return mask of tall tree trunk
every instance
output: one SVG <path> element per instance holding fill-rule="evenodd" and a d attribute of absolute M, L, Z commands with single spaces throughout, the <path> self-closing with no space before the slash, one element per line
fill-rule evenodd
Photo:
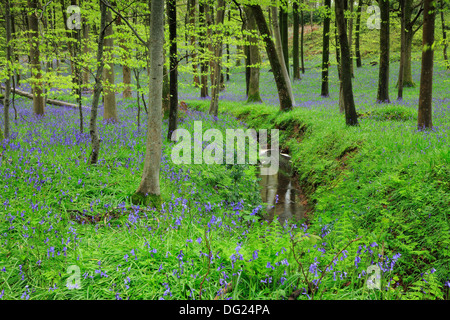
<path fill-rule="evenodd" d="M 219 30 L 216 34 L 217 38 L 214 47 L 215 57 L 213 63 L 214 63 L 213 74 L 213 84 L 211 90 L 211 101 L 210 105 L 209 114 L 216 116 L 218 115 L 218 109 L 219 97 L 221 78 L 221 71 L 222 49 L 223 35 L 218 33 L 222 33 L 220 26 L 223 26 L 225 9 L 225 0 L 218 0 L 217 5 L 217 10 L 216 25 L 219 26 Z"/>
<path fill-rule="evenodd" d="M 199 2 L 199 27 L 201 31 L 199 33 L 199 45 L 202 56 L 200 64 L 200 68 L 201 76 L 200 75 L 201 90 L 200 94 L 201 98 L 208 97 L 208 79 L 207 75 L 208 71 L 208 64 L 205 59 L 206 51 L 206 34 L 204 30 L 206 27 L 206 7 L 203 2 Z"/>
<path fill-rule="evenodd" d="M 150 68 L 149 89 L 149 110 L 145 160 L 141 183 L 132 198 L 132 203 L 137 204 L 152 205 L 158 208 L 160 204 L 160 179 L 159 181 L 162 146 L 162 140 L 161 136 L 162 126 L 162 119 L 161 115 L 162 107 L 163 57 L 164 33 L 164 0 L 151 0 L 150 48 L 150 58 L 151 64 Z"/>
<path fill-rule="evenodd" d="M 271 8 L 272 12 L 272 16 L 273 32 L 275 40 L 275 44 L 277 53 L 279 57 L 279 59 L 281 66 L 281 71 L 285 79 L 286 86 L 292 102 L 292 105 L 295 105 L 295 102 L 293 94 L 290 80 L 289 75 L 287 71 L 287 66 L 285 65 L 285 61 L 283 55 L 283 51 L 282 47 L 280 31 L 278 21 L 277 7 L 276 6 L 272 6 Z"/>
<path fill-rule="evenodd" d="M 7 72 L 7 76 L 5 80 L 5 86 L 4 109 L 4 138 L 8 139 L 10 135 L 9 107 L 10 103 L 11 83 L 11 70 L 10 63 L 12 63 L 12 59 L 11 40 L 12 40 L 11 21 L 10 0 L 6 0 L 5 7 L 5 21 L 6 27 L 5 25 L 6 33 L 6 60 L 7 64 L 6 68 Z"/>
<path fill-rule="evenodd" d="M 390 103 L 389 96 L 389 49 L 390 45 L 389 41 L 389 0 L 379 0 L 381 25 L 380 32 L 380 53 L 379 76 L 378 83 L 377 102 L 382 103 Z"/>
<path fill-rule="evenodd" d="M 84 39 L 83 53 L 87 56 L 89 53 L 89 24 L 85 20 L 82 26 L 83 30 L 83 41 Z M 88 89 L 90 84 L 89 81 L 89 71 L 86 69 L 84 69 L 82 77 L 83 85 L 84 88 Z"/>
<path fill-rule="evenodd" d="M 95 79 L 91 112 L 90 121 L 90 133 L 92 149 L 89 160 L 89 164 L 96 164 L 98 160 L 99 153 L 100 147 L 100 142 L 97 125 L 97 117 L 99 100 L 102 89 L 102 77 L 104 64 L 103 55 L 103 51 L 105 32 L 106 23 L 107 15 L 106 13 L 107 9 L 105 4 L 100 0 L 100 10 L 101 16 L 99 38 L 98 37 L 97 60 L 97 69 Z"/>
<path fill-rule="evenodd" d="M 398 81 L 397 85 L 398 89 L 397 99 L 400 100 L 403 98 L 403 83 L 405 56 L 405 16 L 404 14 L 405 10 L 405 6 L 409 0 L 399 0 L 399 4 L 401 9 L 401 30 L 400 34 L 401 42 L 400 54 L 399 71 Z"/>
<path fill-rule="evenodd" d="M 352 78 L 354 78 L 353 58 L 353 0 L 352 0 L 350 1 L 349 2 L 349 7 L 350 17 L 348 20 L 348 33 L 349 45 L 351 61 L 351 70 Z"/>
<path fill-rule="evenodd" d="M 197 4 L 196 0 L 188 0 L 189 8 L 188 12 L 189 16 L 189 26 L 191 34 L 190 39 L 190 45 L 193 47 L 197 46 L 196 45 L 196 39 L 195 35 L 196 25 L 196 20 L 195 16 L 197 11 Z M 193 69 L 194 79 L 194 84 L 197 88 L 200 84 L 200 81 L 198 75 L 198 61 L 196 51 L 196 49 L 194 48 L 191 56 Z"/>
<path fill-rule="evenodd" d="M 358 68 L 362 66 L 362 63 L 360 49 L 360 36 L 361 16 L 362 12 L 363 0 L 359 0 L 357 11 L 357 15 L 355 29 L 356 36 L 355 37 L 355 47 L 356 65 Z"/>
<path fill-rule="evenodd" d="M 341 51 L 341 74 L 343 93 L 343 100 L 345 108 L 345 112 L 346 124 L 353 126 L 358 125 L 358 123 L 353 94 L 352 88 L 351 65 L 351 60 L 346 27 L 346 23 L 344 15 L 344 1 L 336 1 L 335 4 L 335 11 L 337 24 L 338 28 L 340 49 Z"/>
<path fill-rule="evenodd" d="M 229 66 L 230 56 L 230 46 L 228 41 L 226 44 L 226 49 L 227 55 L 226 59 L 227 63 L 226 74 L 226 81 L 228 82 L 230 79 L 230 70 Z M 228 10 L 228 24 L 230 24 L 231 18 L 231 10 Z M 230 31 L 227 30 L 227 38 L 229 38 L 231 36 Z"/>
<path fill-rule="evenodd" d="M 38 9 L 38 0 L 28 0 L 28 7 L 32 9 L 30 14 L 28 15 L 29 33 L 31 43 L 30 48 L 30 65 L 32 73 L 32 79 L 31 84 L 33 96 L 33 110 L 35 115 L 44 115 L 45 109 L 45 103 L 43 93 L 43 87 L 41 69 L 40 61 L 39 40 Z"/>
<path fill-rule="evenodd" d="M 280 18 L 279 25 L 281 38 L 282 50 L 288 76 L 290 73 L 289 57 L 288 38 L 288 19 L 287 4 L 286 0 L 282 0 L 281 3 L 282 4 L 279 9 L 280 10 L 279 14 Z"/>
<path fill-rule="evenodd" d="M 450 70 L 450 62 L 448 58 L 447 51 L 448 44 L 447 43 L 447 39 L 445 22 L 444 17 L 444 11 L 445 5 L 443 0 L 440 1 L 441 7 L 440 14 L 442 26 L 443 38 L 443 54 L 444 60 L 446 67 L 447 70 Z"/>
<path fill-rule="evenodd" d="M 11 15 L 11 23 L 12 33 L 12 37 L 15 41 L 17 39 L 15 25 L 15 20 L 14 15 Z M 18 86 L 20 85 L 21 76 L 19 71 L 15 71 L 14 70 L 16 79 L 15 82 L 16 82 L 15 85 Z M 14 55 L 16 63 L 20 63 L 19 59 L 19 55 L 17 54 L 17 50 L 16 50 Z M 14 82 L 14 79 L 13 80 Z M 14 96 L 14 93 L 13 94 Z"/>
<path fill-rule="evenodd" d="M 301 79 L 300 73 L 299 56 L 299 29 L 300 25 L 299 18 L 299 6 L 298 1 L 300 0 L 294 0 L 293 5 L 293 79 Z"/>
<path fill-rule="evenodd" d="M 127 45 L 128 39 L 122 37 L 119 41 L 119 45 L 122 51 L 122 56 L 121 54 L 122 60 L 122 66 L 123 82 L 124 88 L 122 94 L 122 98 L 127 99 L 132 98 L 131 81 L 131 69 L 128 65 L 129 53 L 130 50 Z M 122 25 L 121 17 L 117 17 L 117 24 L 118 26 Z"/>
<path fill-rule="evenodd" d="M 436 1 L 432 0 L 424 0 L 424 10 L 423 17 L 424 21 L 423 26 L 422 59 L 422 63 L 420 83 L 419 103 L 418 112 L 418 129 L 420 130 L 432 128 L 432 91 L 433 73 L 434 35 L 436 8 Z"/>
<path fill-rule="evenodd" d="M 267 24 L 262 10 L 259 5 L 249 5 L 254 15 L 256 23 L 258 27 L 260 34 L 264 39 L 267 55 L 269 59 L 274 77 L 277 87 L 280 104 L 280 111 L 286 111 L 291 110 L 293 106 L 293 101 L 287 87 L 286 79 L 283 74 L 281 65 L 278 53 L 270 35 L 270 32 Z"/>
<path fill-rule="evenodd" d="M 113 36 L 112 17 L 111 9 L 107 9 L 107 26 L 105 32 L 104 46 L 104 50 L 106 55 L 107 63 L 108 67 L 103 68 L 103 79 L 104 83 L 103 86 L 104 108 L 104 112 L 103 119 L 108 122 L 115 122 L 118 120 L 117 115 L 116 104 L 115 91 L 113 86 L 115 82 L 114 78 L 114 63 L 112 62 L 113 54 L 112 55 L 114 44 Z"/>
<path fill-rule="evenodd" d="M 252 35 L 248 36 L 249 46 L 249 61 L 251 66 L 250 68 L 249 87 L 247 95 L 247 102 L 262 102 L 260 95 L 259 85 L 260 71 L 260 65 L 261 61 L 259 52 L 257 32 L 257 28 L 255 18 L 252 11 L 248 6 L 244 8 L 247 19 L 247 29 Z"/>
<path fill-rule="evenodd" d="M 405 26 L 404 33 L 405 39 L 405 55 L 403 73 L 403 87 L 416 87 L 412 77 L 411 57 L 412 49 L 412 44 L 414 33 L 413 27 L 415 23 L 412 20 L 413 0 L 406 0 L 405 9 L 403 13 L 405 21 L 404 20 Z"/>
<path fill-rule="evenodd" d="M 306 73 L 305 72 L 304 53 L 304 13 L 303 8 L 300 12 L 301 28 L 301 33 L 300 48 L 300 52 L 301 66 L 302 74 Z"/>
<path fill-rule="evenodd" d="M 169 55 L 170 75 L 169 73 L 170 81 L 170 91 L 169 89 L 170 97 L 169 118 L 167 139 L 171 140 L 172 133 L 177 129 L 178 115 L 178 71 L 177 66 L 178 62 L 177 41 L 177 15 L 176 0 L 167 0 L 167 11 L 169 30 L 169 40 L 170 44 Z"/>
<path fill-rule="evenodd" d="M 325 0 L 324 6 L 326 11 L 324 20 L 323 33 L 323 39 L 322 62 L 322 75 L 321 96 L 325 97 L 329 97 L 329 87 L 328 83 L 329 69 L 329 44 L 330 22 L 331 19 L 330 14 L 331 0 Z"/>

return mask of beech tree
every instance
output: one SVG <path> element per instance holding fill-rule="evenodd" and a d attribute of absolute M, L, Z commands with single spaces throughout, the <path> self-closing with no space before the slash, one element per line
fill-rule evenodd
<path fill-rule="evenodd" d="M 390 103 L 389 96 L 389 53 L 390 49 L 389 36 L 389 0 L 379 0 L 381 25 L 380 32 L 380 55 L 379 72 L 378 85 L 377 98 L 377 102 L 386 103 Z"/>
<path fill-rule="evenodd" d="M 216 26 L 218 27 L 216 33 L 216 42 L 213 47 L 214 49 L 214 58 L 212 66 L 213 66 L 213 78 L 211 92 L 211 101 L 210 105 L 209 114 L 216 116 L 218 115 L 218 110 L 219 96 L 221 81 L 221 69 L 223 32 L 223 27 L 225 7 L 225 0 L 218 0 L 217 5 L 217 9 Z"/>
<path fill-rule="evenodd" d="M 114 86 L 115 80 L 114 72 L 113 51 L 114 44 L 113 35 L 114 33 L 112 23 L 112 16 L 111 9 L 108 8 L 106 18 L 106 26 L 104 42 L 104 49 L 107 61 L 106 65 L 103 69 L 103 82 L 104 80 L 103 89 L 104 111 L 103 119 L 107 121 L 115 122 L 118 120 L 117 116 L 117 112 L 115 92 Z"/>
<path fill-rule="evenodd" d="M 11 64 L 10 62 L 12 58 L 11 41 L 12 36 L 11 35 L 11 20 L 10 1 L 6 0 L 5 7 L 5 19 L 6 41 L 6 64 L 7 62 L 6 71 L 7 73 L 5 83 L 4 109 L 4 130 L 3 137 L 0 132 L 0 142 L 4 138 L 8 139 L 10 135 L 9 107 L 10 102 L 11 84 Z"/>
<path fill-rule="evenodd" d="M 330 23 L 331 19 L 330 14 L 331 0 L 325 0 L 324 4 L 325 8 L 325 14 L 323 26 L 323 40 L 322 61 L 322 65 L 321 96 L 325 97 L 329 97 L 328 75 L 329 71 L 329 45 Z"/>
<path fill-rule="evenodd" d="M 353 126 L 358 125 L 357 116 L 354 101 L 352 86 L 351 67 L 351 60 L 348 39 L 345 17 L 344 16 L 344 1 L 337 1 L 335 4 L 335 9 L 336 21 L 339 37 L 339 43 L 341 56 L 340 57 L 340 79 L 342 83 L 342 98 L 345 111 L 346 124 Z"/>
<path fill-rule="evenodd" d="M 30 67 L 32 76 L 31 81 L 31 85 L 33 97 L 33 108 L 34 114 L 39 115 L 44 115 L 45 109 L 45 103 L 43 93 L 43 86 L 41 69 L 39 43 L 38 5 L 38 0 L 28 0 L 28 5 L 31 10 L 28 16 L 29 31 L 30 43 L 30 49 L 29 53 L 30 57 Z"/>
<path fill-rule="evenodd" d="M 247 98 L 247 102 L 262 102 L 260 95 L 259 85 L 260 71 L 260 66 L 261 60 L 260 56 L 259 51 L 256 22 L 252 10 L 248 7 L 244 8 L 247 19 L 247 30 L 252 34 L 248 36 L 249 46 L 248 52 L 249 62 L 249 76 Z"/>
<path fill-rule="evenodd" d="M 162 107 L 163 60 L 164 31 L 164 0 L 151 0 L 151 7 L 150 32 L 150 42 L 149 46 L 150 52 L 149 103 L 149 108 L 146 143 L 146 151 L 141 182 L 137 190 L 131 199 L 134 204 L 152 205 L 156 207 L 160 206 L 160 167 L 162 148 L 162 141 L 161 137 L 162 125 L 162 119 L 161 115 Z"/>
<path fill-rule="evenodd" d="M 419 106 L 418 109 L 418 129 L 420 130 L 432 128 L 432 94 L 433 72 L 434 44 L 435 39 L 434 35 L 436 8 L 436 0 L 424 0 L 424 6 L 423 17 L 424 21 L 423 25 L 422 58 L 422 63 L 420 81 Z"/>
<path fill-rule="evenodd" d="M 252 11 L 254 16 L 260 33 L 265 43 L 266 50 L 270 63 L 274 77 L 277 87 L 280 104 L 280 111 L 286 111 L 291 110 L 293 106 L 293 100 L 292 100 L 288 90 L 288 86 L 286 82 L 286 79 L 283 74 L 279 55 L 278 54 L 275 45 L 272 40 L 269 29 L 262 10 L 259 5 L 249 5 Z"/>
<path fill-rule="evenodd" d="M 167 11 L 169 31 L 169 40 L 170 44 L 169 53 L 169 64 L 170 68 L 169 75 L 169 82 L 170 86 L 169 93 L 169 115 L 168 132 L 167 139 L 170 140 L 173 132 L 177 129 L 178 115 L 178 71 L 177 64 L 178 66 L 177 43 L 177 15 L 176 0 L 167 0 Z"/>

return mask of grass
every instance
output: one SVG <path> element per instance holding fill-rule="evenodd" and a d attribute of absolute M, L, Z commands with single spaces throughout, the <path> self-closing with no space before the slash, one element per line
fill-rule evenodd
<path fill-rule="evenodd" d="M 295 291 L 300 299 L 439 299 L 448 297 L 449 186 L 450 160 L 448 136 L 449 124 L 448 75 L 438 63 L 435 70 L 434 97 L 434 131 L 419 133 L 416 129 L 417 88 L 405 89 L 404 100 L 385 105 L 375 104 L 377 68 L 366 66 L 355 71 L 354 88 L 360 127 L 347 128 L 336 102 L 338 86 L 335 72 L 331 74 L 331 98 L 323 99 L 318 93 L 320 77 L 318 69 L 309 70 L 294 86 L 297 108 L 281 115 L 277 107 L 277 97 L 271 73 L 262 71 L 261 88 L 264 104 L 245 104 L 243 74 L 235 69 L 225 92 L 221 93 L 220 116 L 216 120 L 204 113 L 210 101 L 198 99 L 189 86 L 189 75 L 181 74 L 184 85 L 179 96 L 188 102 L 190 110 L 182 116 L 180 127 L 192 132 L 194 121 L 203 120 L 203 129 L 218 128 L 222 133 L 228 128 L 277 128 L 281 130 L 281 146 L 292 155 L 298 179 L 314 208 L 305 221 L 267 224 L 261 217 L 265 210 L 257 188 L 257 171 L 254 166 L 200 165 L 176 165 L 171 161 L 170 152 L 174 142 L 165 141 L 161 167 L 162 209 L 132 206 L 128 198 L 137 188 L 143 167 L 145 130 L 136 126 L 136 108 L 130 103 L 119 100 L 120 122 L 116 124 L 100 124 L 101 147 L 99 164 L 91 167 L 86 164 L 90 149 L 88 132 L 78 133 L 78 111 L 48 106 L 46 117 L 36 119 L 32 114 L 30 101 L 18 99 L 16 103 L 20 117 L 12 122 L 12 138 L 4 141 L 1 159 L 0 270 L 0 299 L 215 299 L 286 299 Z M 380 290 L 368 289 L 369 265 L 378 265 L 381 277 Z M 392 94 L 396 83 L 395 72 L 389 81 Z M 419 69 L 415 61 L 415 79 Z"/>

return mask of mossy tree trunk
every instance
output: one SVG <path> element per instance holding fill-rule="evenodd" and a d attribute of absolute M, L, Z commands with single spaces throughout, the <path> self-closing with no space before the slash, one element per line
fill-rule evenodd
<path fill-rule="evenodd" d="M 434 35 L 436 8 L 436 1 L 432 0 L 424 0 L 424 18 L 423 31 L 422 54 L 422 64 L 420 82 L 419 104 L 418 111 L 418 129 L 420 130 L 432 128 L 432 90 L 433 76 L 434 42 L 435 40 Z"/>

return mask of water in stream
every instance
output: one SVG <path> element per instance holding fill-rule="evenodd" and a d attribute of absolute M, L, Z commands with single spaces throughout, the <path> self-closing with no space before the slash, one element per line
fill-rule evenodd
<path fill-rule="evenodd" d="M 261 196 L 264 203 L 267 203 L 267 214 L 264 218 L 269 221 L 271 221 L 277 218 L 280 223 L 284 223 L 285 220 L 289 220 L 294 217 L 297 220 L 302 219 L 306 210 L 305 206 L 301 205 L 299 196 L 301 191 L 295 187 L 295 182 L 294 184 L 292 165 L 290 161 L 290 156 L 280 153 L 279 158 L 279 169 L 277 173 L 273 175 L 260 175 Z"/>

